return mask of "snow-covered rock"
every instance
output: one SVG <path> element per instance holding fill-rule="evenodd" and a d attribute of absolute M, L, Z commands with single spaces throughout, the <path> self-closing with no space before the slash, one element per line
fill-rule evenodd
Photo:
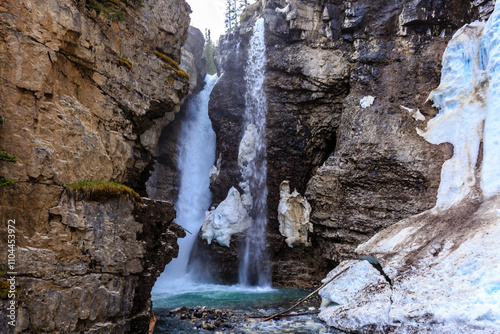
<path fill-rule="evenodd" d="M 313 226 L 310 222 L 310 217 L 311 207 L 306 198 L 303 198 L 295 189 L 291 194 L 290 191 L 289 181 L 283 181 L 280 186 L 280 200 L 278 208 L 279 232 L 286 237 L 286 243 L 292 248 L 294 243 L 310 246 L 311 244 L 308 237 L 308 232 L 313 232 Z"/>
<path fill-rule="evenodd" d="M 336 318 L 335 325 L 344 329 L 358 329 L 364 325 L 365 319 L 369 319 L 375 324 L 384 324 L 388 322 L 388 311 L 391 306 L 391 286 L 385 279 L 369 262 L 360 260 L 349 260 L 344 262 L 329 273 L 323 281 L 324 283 L 347 268 L 350 268 L 334 280 L 335 284 L 330 284 L 319 292 L 323 299 L 321 317 L 327 319 Z M 362 295 L 362 298 L 356 299 L 351 298 L 355 295 Z M 355 280 L 351 279 L 356 276 Z"/>
<path fill-rule="evenodd" d="M 454 156 L 443 165 L 441 182 L 436 206 L 430 210 L 401 221 L 380 232 L 355 250 L 363 260 L 344 262 L 330 273 L 329 278 L 348 267 L 349 269 L 320 292 L 324 300 L 320 316 L 328 324 L 347 331 L 397 333 L 500 333 L 500 235 L 500 91 L 500 4 L 487 23 L 474 23 L 459 29 L 450 42 L 444 56 L 441 85 L 429 95 L 441 112 L 428 123 L 427 129 L 418 133 L 434 144 L 449 142 L 454 145 Z"/>
<path fill-rule="evenodd" d="M 500 220 L 495 209 L 500 206 L 500 196 L 495 196 L 482 203 L 466 203 L 444 211 L 435 209 L 402 221 L 386 229 L 356 249 L 360 257 L 372 259 L 383 266 L 380 272 L 367 261 L 346 261 L 329 274 L 328 278 L 340 272 L 345 268 L 350 268 L 320 292 L 325 302 L 334 302 L 340 305 L 323 305 L 320 316 L 331 325 L 344 330 L 359 330 L 370 333 L 376 328 L 386 328 L 386 333 L 500 333 L 500 249 L 497 245 L 500 237 Z"/>
<path fill-rule="evenodd" d="M 202 228 L 202 238 L 207 241 L 209 245 L 214 238 L 220 245 L 229 247 L 231 236 L 236 233 L 240 233 L 251 227 L 251 219 L 243 204 L 240 193 L 236 188 L 232 187 L 229 191 L 226 199 L 222 202 L 213 210 L 207 211 L 204 220 Z"/>

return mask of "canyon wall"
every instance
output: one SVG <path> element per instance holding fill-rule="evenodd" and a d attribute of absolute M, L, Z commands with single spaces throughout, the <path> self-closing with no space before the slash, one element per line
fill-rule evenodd
<path fill-rule="evenodd" d="M 440 180 L 441 165 L 454 154 L 450 144 L 432 145 L 417 134 L 416 127 L 423 127 L 438 112 L 427 100 L 428 95 L 439 84 L 442 55 L 453 33 L 465 23 L 478 19 L 487 19 L 493 8 L 492 1 L 335 1 L 290 0 L 257 2 L 245 10 L 241 26 L 233 34 L 221 37 L 218 53 L 218 68 L 222 76 L 213 91 L 210 103 L 210 114 L 217 137 L 218 176 L 212 183 L 215 207 L 225 199 L 231 186 L 238 188 L 241 178 L 238 166 L 238 147 L 243 134 L 243 118 L 246 86 L 243 80 L 247 59 L 248 43 L 256 17 L 264 16 L 266 23 L 267 66 L 265 84 L 267 97 L 268 217 L 267 239 L 273 265 L 273 280 L 276 284 L 293 285 L 307 285 L 322 278 L 325 271 L 343 260 L 356 257 L 355 248 L 382 229 L 400 220 L 433 207 Z M 278 208 L 280 199 L 280 185 L 287 180 L 291 191 L 297 190 L 311 205 L 309 241 L 287 245 L 286 236 L 279 232 Z M 230 250 L 214 242 L 210 245 L 200 240 L 196 246 L 199 253 L 207 254 L 216 263 L 223 263 L 216 269 L 207 269 L 212 275 L 234 279 L 236 266 L 226 265 L 236 261 L 242 235 L 234 235 Z"/>
<path fill-rule="evenodd" d="M 498 86 L 500 82 L 500 50 L 498 46 L 500 26 L 500 6 L 497 2 L 489 21 L 466 24 L 455 33 L 444 52 L 440 84 L 429 96 L 439 110 L 439 114 L 428 122 L 426 128 L 416 130 L 423 138 L 433 143 L 449 142 L 454 146 L 453 156 L 443 164 L 436 205 L 430 210 L 402 220 L 378 233 L 355 250 L 360 259 L 344 261 L 330 273 L 329 277 L 338 277 L 320 293 L 323 298 L 320 317 L 334 327 L 348 332 L 421 333 L 497 333 L 500 329 L 500 285 L 498 279 L 500 272 L 499 248 L 495 246 L 500 234 L 500 175 L 498 171 L 500 160 L 498 123 L 500 119 Z"/>
<path fill-rule="evenodd" d="M 153 284 L 167 262 L 177 255 L 177 238 L 185 234 L 173 222 L 175 211 L 170 203 L 149 201 L 137 203 L 123 196 L 71 197 L 64 186 L 83 180 L 110 180 L 124 183 L 144 195 L 145 184 L 153 164 L 153 153 L 162 129 L 173 120 L 190 89 L 191 66 L 180 69 L 182 47 L 188 35 L 190 8 L 184 0 L 104 2 L 61 0 L 55 1 L 7 1 L 0 3 L 0 116 L 0 150 L 17 157 L 19 162 L 1 162 L 1 176 L 17 182 L 0 188 L 0 207 L 2 219 L 0 245 L 2 285 L 7 277 L 7 220 L 15 220 L 17 308 L 17 332 L 69 332 L 146 333 L 152 315 L 150 293 Z M 2 298 L 1 321 L 5 320 L 7 300 Z M 14 329 L 1 322 L 2 328 Z"/>

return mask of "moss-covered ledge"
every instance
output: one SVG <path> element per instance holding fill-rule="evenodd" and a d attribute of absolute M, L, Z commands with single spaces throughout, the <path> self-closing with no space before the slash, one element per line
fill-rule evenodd
<path fill-rule="evenodd" d="M 68 194 L 78 200 L 91 200 L 100 201 L 115 197 L 125 197 L 137 202 L 141 203 L 143 202 L 139 194 L 132 189 L 122 184 L 116 182 L 100 180 L 96 181 L 85 180 L 67 185 L 66 187 Z"/>

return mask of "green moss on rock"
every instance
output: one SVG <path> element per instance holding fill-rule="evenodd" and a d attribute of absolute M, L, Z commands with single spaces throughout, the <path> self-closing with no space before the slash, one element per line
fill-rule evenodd
<path fill-rule="evenodd" d="M 3 188 L 9 185 L 11 185 L 17 182 L 18 181 L 8 179 L 3 176 L 0 176 L 0 188 Z"/>
<path fill-rule="evenodd" d="M 122 184 L 111 181 L 96 181 L 84 180 L 66 186 L 68 193 L 78 199 L 96 200 L 97 201 L 114 197 L 127 197 L 138 202 L 142 202 L 141 197 L 132 189 Z"/>
<path fill-rule="evenodd" d="M 9 299 L 10 287 L 10 283 L 2 280 L 1 282 L 0 280 L 0 299 Z M 14 293 L 17 297 L 19 294 L 20 290 L 17 286 L 14 291 Z"/>
<path fill-rule="evenodd" d="M 19 160 L 16 156 L 12 156 L 5 152 L 0 152 L 0 161 L 12 162 L 14 163 L 19 161 Z"/>
<path fill-rule="evenodd" d="M 129 60 L 121 56 L 119 56 L 119 64 L 126 67 L 130 70 L 132 70 L 132 62 Z"/>
<path fill-rule="evenodd" d="M 167 65 L 162 65 L 162 68 L 168 69 L 173 71 L 177 73 L 179 75 L 188 79 L 190 78 L 189 74 L 184 70 L 180 68 L 180 67 L 176 61 L 164 54 L 157 51 L 155 51 L 151 52 L 167 63 Z"/>
<path fill-rule="evenodd" d="M 190 78 L 189 74 L 185 71 L 181 69 L 176 69 L 169 65 L 162 65 L 162 68 L 171 70 L 178 74 L 179 75 L 188 79 Z"/>

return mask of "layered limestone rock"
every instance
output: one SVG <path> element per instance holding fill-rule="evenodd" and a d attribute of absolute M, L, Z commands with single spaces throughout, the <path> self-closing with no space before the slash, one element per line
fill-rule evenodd
<path fill-rule="evenodd" d="M 345 1 L 331 0 L 323 2 L 291 0 L 287 1 L 269 0 L 255 3 L 245 10 L 246 20 L 235 33 L 221 38 L 218 53 L 218 69 L 222 75 L 211 96 L 210 114 L 217 137 L 217 148 L 221 161 L 218 178 L 212 185 L 215 206 L 221 202 L 231 187 L 239 187 L 241 179 L 238 163 L 239 144 L 244 135 L 243 120 L 245 85 L 242 80 L 246 66 L 248 43 L 255 19 L 260 16 L 265 18 L 267 61 L 265 86 L 268 105 L 267 126 L 268 188 L 268 244 L 274 266 L 274 282 L 296 282 L 297 273 L 305 276 L 304 285 L 314 274 L 318 280 L 327 265 L 334 265 L 347 258 L 356 257 L 354 249 L 382 229 L 402 219 L 434 207 L 440 179 L 441 164 L 454 153 L 449 144 L 433 145 L 425 141 L 414 128 L 423 125 L 438 112 L 426 100 L 431 90 L 438 86 L 440 75 L 440 59 L 452 34 L 466 22 L 487 17 L 491 11 L 493 1 L 450 1 L 444 2 L 408 1 Z M 314 227 L 310 249 L 289 248 L 278 228 L 279 185 L 289 179 L 291 188 L 306 197 L 312 208 L 310 220 Z"/>
<path fill-rule="evenodd" d="M 2 129 L 2 146 L 21 159 L 19 164 L 5 172 L 5 176 L 20 181 L 36 180 L 43 183 L 66 184 L 83 179 L 114 179 L 120 181 L 137 178 L 151 162 L 149 156 L 156 145 L 161 128 L 158 124 L 172 119 L 188 89 L 188 78 L 168 68 L 163 58 L 153 53 L 157 51 L 168 56 L 174 61 L 180 61 L 180 49 L 186 37 L 189 8 L 185 2 L 145 3 L 143 7 L 127 7 L 124 21 L 118 21 L 68 0 L 45 4 L 28 1 L 7 1 L 2 4 L 2 38 L 4 42 L 2 52 L 2 114 L 6 121 Z"/>
<path fill-rule="evenodd" d="M 201 90 L 205 83 L 205 77 L 207 73 L 206 66 L 206 60 L 203 56 L 203 51 L 205 43 L 204 37 L 201 31 L 197 28 L 190 26 L 188 30 L 188 37 L 182 49 L 182 56 L 180 66 L 182 68 L 189 74 L 190 78 L 189 84 L 190 86 L 190 94 L 195 93 Z"/>
<path fill-rule="evenodd" d="M 144 178 L 152 162 L 151 157 L 163 125 L 173 119 L 189 89 L 189 77 L 176 67 L 181 58 L 181 48 L 187 36 L 190 8 L 183 0 L 134 2 L 108 2 L 99 7 L 94 2 L 63 0 L 47 2 L 26 0 L 20 1 L 6 0 L 0 6 L 0 114 L 4 121 L 0 129 L 0 149 L 20 159 L 16 164 L 1 162 L 1 175 L 19 182 L 0 190 L 0 209 L 2 218 L 16 220 L 16 246 L 18 250 L 19 295 L 17 332 L 127 332 L 140 333 L 146 331 L 151 313 L 149 291 L 166 262 L 176 254 L 175 241 L 180 235 L 170 223 L 173 218 L 171 205 L 149 222 L 134 218 L 132 202 L 111 200 L 102 203 L 71 200 L 62 196 L 65 185 L 84 180 L 112 180 L 125 183 L 144 193 Z M 2 237 L 0 243 L 4 259 L 7 238 Z M 7 236 L 5 223 L 1 228 L 1 235 Z M 153 258 L 164 253 L 166 261 Z M 152 235 L 159 237 L 158 242 L 151 240 Z"/>
<path fill-rule="evenodd" d="M 498 173 L 499 149 L 497 122 L 499 118 L 498 74 L 500 51 L 497 45 L 500 26 L 500 6 L 497 6 L 487 24 L 476 22 L 461 28 L 450 42 L 444 56 L 441 83 L 429 96 L 440 109 L 438 116 L 429 121 L 425 130 L 419 132 L 428 140 L 434 142 L 450 141 L 455 147 L 453 157 L 443 165 L 437 203 L 433 209 L 401 221 L 382 231 L 355 250 L 362 260 L 344 262 L 329 275 L 333 276 L 344 268 L 349 269 L 320 293 L 325 301 L 320 317 L 337 328 L 348 331 L 374 332 L 441 333 L 497 333 L 500 329 L 500 293 L 498 278 L 500 271 L 500 253 L 495 245 L 500 233 L 500 177 Z M 337 302 L 338 306 L 328 305 L 327 302 Z M 369 269 L 369 261 L 377 270 Z"/>
<path fill-rule="evenodd" d="M 53 332 L 81 332 L 104 331 L 108 333 L 146 333 L 152 314 L 150 292 L 155 281 L 165 266 L 178 252 L 176 239 L 185 235 L 184 231 L 172 222 L 175 217 L 173 206 L 169 203 L 146 200 L 144 204 L 137 204 L 126 198 L 113 198 L 99 202 L 79 200 L 64 194 L 55 206 L 47 210 L 47 199 L 37 207 L 12 202 L 17 193 L 13 190 L 4 191 L 2 202 L 13 206 L 10 210 L 3 208 L 6 216 L 16 218 L 17 231 L 16 285 L 20 291 L 17 301 L 17 321 L 16 332 L 30 333 L 34 331 Z M 36 207 L 38 215 L 45 214 L 46 224 L 42 221 L 26 230 L 27 221 L 15 211 L 20 209 L 32 213 Z M 6 258 L 6 247 L 1 251 L 2 257 Z M 6 319 L 5 314 L 6 307 L 2 311 L 2 318 Z M 8 300 L 2 300 L 3 304 L 7 306 Z"/>

